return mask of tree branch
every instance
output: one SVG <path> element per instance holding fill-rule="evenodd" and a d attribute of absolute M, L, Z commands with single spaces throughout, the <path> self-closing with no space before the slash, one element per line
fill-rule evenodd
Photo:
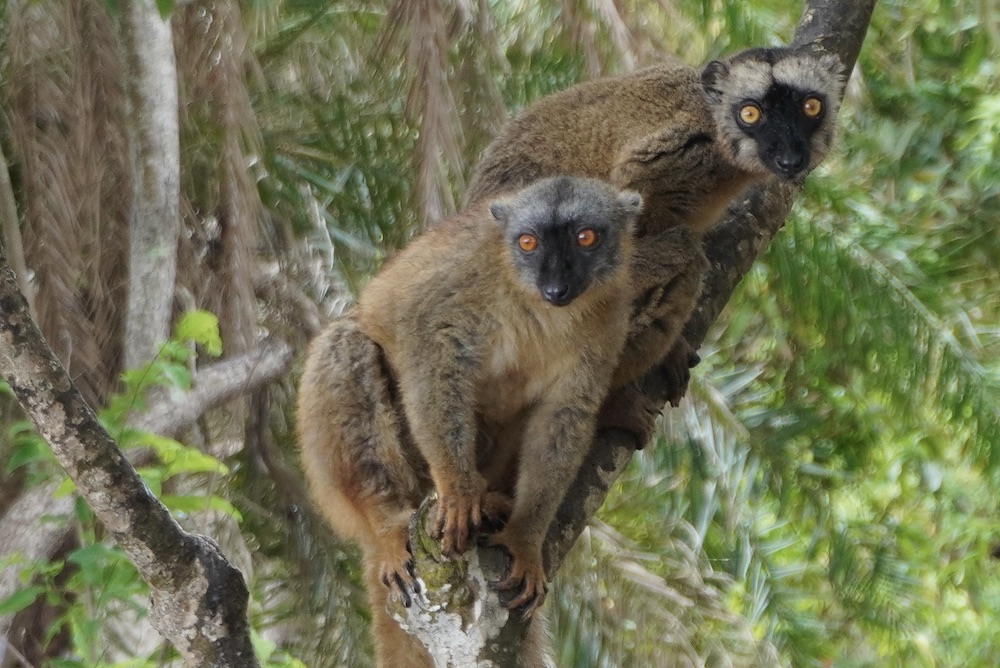
<path fill-rule="evenodd" d="M 163 398 L 144 412 L 129 420 L 129 425 L 140 430 L 165 435 L 175 436 L 209 410 L 235 397 L 245 395 L 265 384 L 276 379 L 287 371 L 293 352 L 289 344 L 274 338 L 269 338 L 253 349 L 236 357 L 225 360 L 199 370 L 194 377 L 191 390 L 174 397 Z"/>
<path fill-rule="evenodd" d="M 0 322 L 0 372 L 24 409 L 96 515 L 136 567 L 152 591 L 151 621 L 189 663 L 207 666 L 255 666 L 246 617 L 248 590 L 240 572 L 229 564 L 212 540 L 186 533 L 147 488 L 98 421 L 46 343 L 33 319 L 4 254 L 0 251 L 0 310 L 5 316 Z"/>

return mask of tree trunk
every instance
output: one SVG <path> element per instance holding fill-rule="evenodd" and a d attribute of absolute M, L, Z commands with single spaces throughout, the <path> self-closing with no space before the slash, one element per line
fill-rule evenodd
<path fill-rule="evenodd" d="M 130 248 L 129 291 L 125 329 L 124 363 L 126 368 L 137 368 L 155 357 L 157 346 L 169 337 L 176 272 L 177 244 L 180 223 L 179 202 L 180 176 L 177 77 L 170 22 L 161 16 L 153 0 L 123 0 L 121 7 L 121 28 L 126 60 L 129 109 L 129 135 L 133 180 L 133 200 L 130 223 Z"/>

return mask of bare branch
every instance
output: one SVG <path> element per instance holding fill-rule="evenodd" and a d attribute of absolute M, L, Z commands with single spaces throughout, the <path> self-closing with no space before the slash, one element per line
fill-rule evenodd
<path fill-rule="evenodd" d="M 238 396 L 246 395 L 266 383 L 276 379 L 286 372 L 292 357 L 292 348 L 283 341 L 271 338 L 244 354 L 215 364 L 200 370 L 194 378 L 191 390 L 178 396 L 162 399 L 143 413 L 128 421 L 131 426 L 144 431 L 167 435 L 176 435 L 210 409 Z"/>

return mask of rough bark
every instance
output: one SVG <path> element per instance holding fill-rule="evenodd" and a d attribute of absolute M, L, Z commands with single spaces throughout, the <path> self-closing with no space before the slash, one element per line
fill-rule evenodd
<path fill-rule="evenodd" d="M 292 355 L 291 347 L 279 340 L 268 340 L 239 357 L 214 364 L 195 373 L 190 391 L 161 397 L 144 412 L 136 414 L 127 421 L 130 427 L 163 435 L 176 436 L 189 427 L 207 411 L 226 402 L 234 396 L 247 394 L 279 378 L 287 371 Z M 53 483 L 32 489 L 18 499 L 0 520 L 0 558 L 17 553 L 29 562 L 44 560 L 65 540 L 67 529 L 61 518 L 69 519 L 73 505 L 71 496 L 54 497 L 57 485 Z M 16 569 L 6 569 L 0 575 L 0 601 L 15 593 L 19 585 Z M 12 615 L 0 616 L 0 643 L 10 627 Z"/>
<path fill-rule="evenodd" d="M 240 572 L 230 565 L 212 540 L 184 532 L 161 503 L 152 495 L 83 399 L 37 329 L 4 255 L 0 255 L 0 376 L 8 382 L 17 399 L 97 517 L 133 563 L 151 590 L 151 621 L 192 666 L 257 666 L 252 650 L 246 616 L 248 590 Z"/>
<path fill-rule="evenodd" d="M 177 77 L 170 22 L 161 16 L 153 0 L 123 0 L 121 7 L 121 29 L 127 67 L 127 87 L 129 103 L 129 137 L 134 189 L 130 223 L 130 244 L 129 293 L 126 317 L 124 359 L 126 368 L 135 368 L 149 361 L 155 354 L 157 345 L 169 338 L 176 271 L 177 243 L 180 226 L 179 198 L 180 175 Z"/>
<path fill-rule="evenodd" d="M 776 181 L 750 191 L 740 201 L 734 202 L 723 222 L 706 237 L 705 248 L 710 264 L 698 308 L 685 327 L 684 335 L 694 347 L 700 345 L 741 279 L 783 224 L 799 190 L 793 186 Z M 563 503 L 546 539 L 544 550 L 547 571 L 550 575 L 557 570 L 571 547 L 604 500 L 611 486 L 628 464 L 639 443 L 626 431 L 608 429 L 598 434 L 593 448 Z M 812 0 L 807 2 L 792 44 L 804 49 L 837 54 L 849 75 L 858 56 L 876 0 Z M 523 635 L 524 624 L 517 615 L 510 615 L 502 634 L 506 641 L 493 638 L 483 642 L 478 665 L 517 666 L 516 651 L 496 652 L 499 645 L 518 644 Z M 486 550 L 480 549 L 477 561 L 483 568 L 487 580 L 500 580 L 508 567 L 507 560 L 485 557 Z M 473 610 L 483 616 L 507 613 L 502 609 L 495 611 L 496 597 L 485 596 L 463 606 L 466 612 Z M 651 376 L 643 382 L 644 392 L 659 405 L 665 404 L 667 388 Z M 450 633 L 445 622 L 440 634 Z M 445 608 L 440 615 L 445 620 L 449 611 Z"/>

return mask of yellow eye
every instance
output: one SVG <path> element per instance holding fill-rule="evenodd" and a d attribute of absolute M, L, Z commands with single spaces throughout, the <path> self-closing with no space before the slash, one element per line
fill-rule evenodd
<path fill-rule="evenodd" d="M 594 230 L 587 228 L 578 232 L 576 237 L 577 243 L 580 247 L 588 248 L 592 246 L 597 242 L 598 236 Z"/>
<path fill-rule="evenodd" d="M 817 118 L 822 111 L 822 101 L 815 97 L 811 97 L 806 99 L 803 105 L 803 113 L 810 118 Z"/>
<path fill-rule="evenodd" d="M 759 122 L 761 117 L 761 110 L 756 104 L 746 104 L 739 109 L 739 117 L 742 122 L 747 125 L 753 125 Z"/>
<path fill-rule="evenodd" d="M 518 239 L 518 245 L 521 250 L 525 252 L 531 252 L 535 250 L 538 244 L 537 237 L 531 234 L 521 234 Z"/>

